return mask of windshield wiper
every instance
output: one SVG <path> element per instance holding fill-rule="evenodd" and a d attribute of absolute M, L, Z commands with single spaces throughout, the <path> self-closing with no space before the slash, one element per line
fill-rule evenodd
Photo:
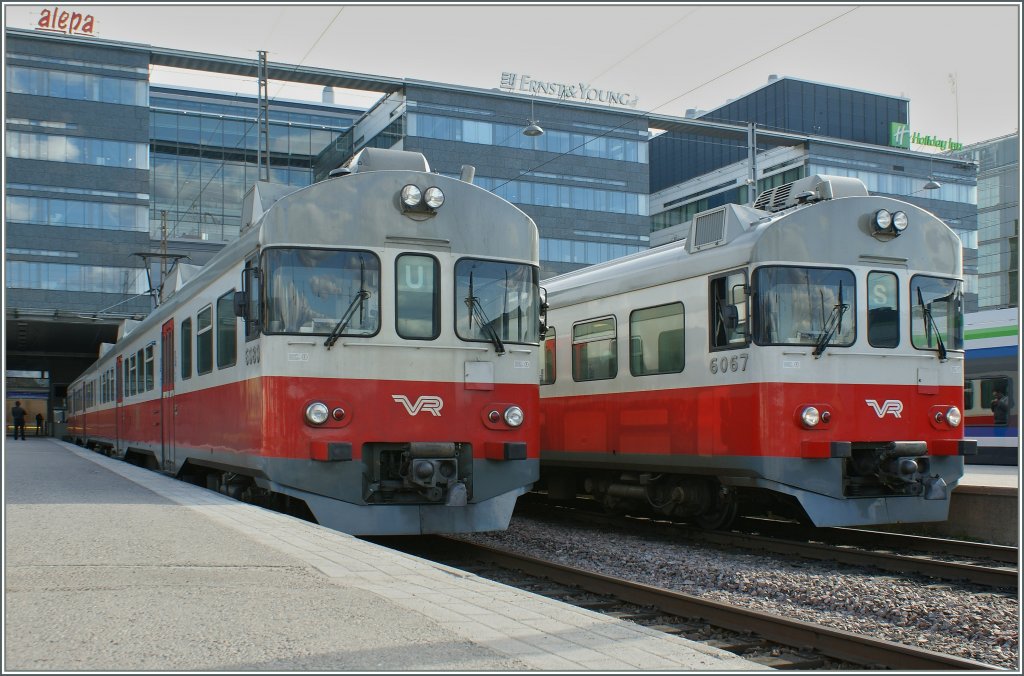
<path fill-rule="evenodd" d="M 928 306 L 924 303 L 921 288 L 918 286 L 917 291 L 918 300 L 926 325 L 926 329 L 929 347 L 931 345 L 930 332 L 934 331 L 937 343 L 938 351 L 938 356 L 941 362 L 947 360 L 947 352 L 942 339 L 941 334 Z"/>
<path fill-rule="evenodd" d="M 495 348 L 497 353 L 501 354 L 505 354 L 505 347 L 497 332 L 494 328 L 492 322 L 483 309 L 481 302 L 473 293 L 473 272 L 471 271 L 469 277 L 469 285 L 468 292 L 465 302 L 470 312 L 470 326 L 472 326 L 472 320 L 475 318 L 480 327 L 488 333 Z"/>
<path fill-rule="evenodd" d="M 841 331 L 842 321 L 843 317 L 849 306 L 848 304 L 843 303 L 843 292 L 842 283 L 840 280 L 838 294 L 838 302 L 834 307 L 832 312 L 826 321 L 822 335 L 820 337 L 812 354 L 816 357 L 821 356 L 837 331 Z"/>
<path fill-rule="evenodd" d="M 364 262 L 360 258 L 360 288 L 355 295 L 343 316 L 334 327 L 328 337 L 325 341 L 324 345 L 330 350 L 344 331 L 348 324 L 357 307 L 362 311 L 365 301 L 369 299 L 370 293 L 365 287 L 365 269 Z"/>

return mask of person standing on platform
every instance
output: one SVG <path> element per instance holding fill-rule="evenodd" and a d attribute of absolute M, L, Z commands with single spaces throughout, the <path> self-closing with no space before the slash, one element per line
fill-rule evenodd
<path fill-rule="evenodd" d="M 20 431 L 20 438 L 25 441 L 25 418 L 27 414 L 26 410 L 21 407 L 20 401 L 16 401 L 14 406 L 11 411 L 14 425 L 14 438 L 16 441 L 19 437 L 19 429 Z"/>
<path fill-rule="evenodd" d="M 993 399 L 990 406 L 994 416 L 994 425 L 999 426 L 1006 426 L 1008 423 L 1009 403 L 1007 398 L 1001 390 L 994 390 L 993 395 Z"/>
<path fill-rule="evenodd" d="M 44 418 L 41 413 L 37 413 L 35 417 L 36 425 L 35 436 L 40 436 L 43 432 L 43 428 Z"/>

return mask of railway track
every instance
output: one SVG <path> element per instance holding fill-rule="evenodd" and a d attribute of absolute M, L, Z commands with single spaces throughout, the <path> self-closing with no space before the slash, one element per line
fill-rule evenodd
<path fill-rule="evenodd" d="M 940 580 L 964 582 L 988 587 L 1017 590 L 1019 586 L 1018 549 L 1007 546 L 848 528 L 809 528 L 788 522 L 766 519 L 742 518 L 734 531 L 709 531 L 674 522 L 645 518 L 610 515 L 595 512 L 591 504 L 560 506 L 530 501 L 517 506 L 517 513 L 530 516 L 556 517 L 615 526 L 635 532 L 638 527 L 653 535 L 668 536 L 732 547 L 815 560 L 833 561 L 847 565 L 870 567 L 903 574 L 917 574 Z"/>
<path fill-rule="evenodd" d="M 809 669 L 859 667 L 865 669 L 950 670 L 1000 670 L 992 665 L 750 609 L 743 608 L 669 590 L 575 568 L 454 538 L 426 536 L 419 538 L 374 538 L 376 542 L 520 588 L 675 634 L 729 651 L 769 667 L 779 669 Z M 721 637 L 721 629 L 732 634 Z M 517 571 L 516 576 L 510 577 L 508 571 Z"/>

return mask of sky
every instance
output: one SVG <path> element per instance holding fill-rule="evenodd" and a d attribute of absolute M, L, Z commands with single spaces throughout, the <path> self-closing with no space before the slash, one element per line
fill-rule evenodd
<path fill-rule="evenodd" d="M 710 110 L 763 86 L 775 74 L 910 99 L 910 130 L 967 145 L 1020 131 L 1021 3 L 979 4 L 767 4 L 583 4 L 386 4 L 110 4 L 4 3 L 5 27 L 34 29 L 44 8 L 74 11 L 95 17 L 95 37 L 176 49 L 255 59 L 261 49 L 272 62 L 492 89 L 500 86 L 503 71 L 543 81 L 578 84 L 635 95 L 637 110 L 682 117 L 688 108 Z M 166 68 L 153 68 L 153 82 L 257 95 L 256 80 L 184 73 Z M 322 88 L 270 82 L 270 98 L 320 100 Z M 369 108 L 379 95 L 337 91 L 336 102 Z"/>

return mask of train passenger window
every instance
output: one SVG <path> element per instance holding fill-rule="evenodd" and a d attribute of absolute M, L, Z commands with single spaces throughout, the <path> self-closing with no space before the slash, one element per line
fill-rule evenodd
<path fill-rule="evenodd" d="M 304 333 L 321 335 L 364 336 L 375 335 L 379 329 L 380 295 L 380 260 L 375 254 L 365 251 L 300 248 L 271 248 L 265 254 L 267 279 L 263 289 L 266 300 L 265 333 Z"/>
<path fill-rule="evenodd" d="M 148 345 L 145 349 L 144 373 L 145 383 L 145 391 L 151 391 L 154 387 L 154 345 Z"/>
<path fill-rule="evenodd" d="M 139 394 L 146 392 L 144 377 L 144 366 L 145 360 L 144 353 L 144 349 L 139 349 L 136 354 L 134 361 L 136 373 L 136 387 L 135 392 Z"/>
<path fill-rule="evenodd" d="M 1012 383 L 1010 378 L 1002 376 L 983 378 L 979 380 L 980 397 L 979 408 L 983 409 L 987 413 L 991 412 L 990 406 L 993 400 L 995 391 L 1000 391 L 1008 400 L 1010 406 L 1013 407 L 1013 394 Z M 965 402 L 965 410 L 968 408 Z"/>
<path fill-rule="evenodd" d="M 537 270 L 531 265 L 472 259 L 461 259 L 455 265 L 455 282 L 456 334 L 463 340 L 493 343 L 497 351 L 503 351 L 504 342 L 537 344 L 539 340 L 539 312 Z"/>
<path fill-rule="evenodd" d="M 709 308 L 710 346 L 711 350 L 732 349 L 745 347 L 749 344 L 747 290 L 745 269 L 712 278 L 709 285 Z"/>
<path fill-rule="evenodd" d="M 614 378 L 617 374 L 617 348 L 616 325 L 614 317 L 601 318 L 573 325 L 572 366 L 574 381 L 588 381 Z"/>
<path fill-rule="evenodd" d="M 181 347 L 180 351 L 181 357 L 181 379 L 186 380 L 192 378 L 192 318 L 185 318 L 181 324 Z"/>
<path fill-rule="evenodd" d="M 542 347 L 543 358 L 541 367 L 540 380 L 540 385 L 549 385 L 554 383 L 556 379 L 555 370 L 556 359 L 555 348 L 556 344 L 555 340 L 556 334 L 555 327 L 549 325 Z"/>
<path fill-rule="evenodd" d="M 949 349 L 960 350 L 964 349 L 964 326 L 962 284 L 961 280 L 921 276 L 914 276 L 911 281 L 911 342 L 915 348 L 925 350 L 937 350 L 941 358 L 943 352 Z"/>
<path fill-rule="evenodd" d="M 755 306 L 754 311 L 755 341 L 761 345 L 804 345 L 823 349 L 829 345 L 844 346 L 852 345 L 856 337 L 856 287 L 853 272 L 844 269 L 785 266 L 766 266 L 758 269 L 754 275 Z"/>
<path fill-rule="evenodd" d="M 899 304 L 897 278 L 895 274 L 890 272 L 869 272 L 867 279 L 867 335 L 869 344 L 873 347 L 891 348 L 898 347 L 900 340 Z"/>
<path fill-rule="evenodd" d="M 431 340 L 437 338 L 440 332 L 440 308 L 439 263 L 435 258 L 425 255 L 404 254 L 397 257 L 395 270 L 396 292 L 395 314 L 396 330 L 400 337 L 408 339 Z"/>
<path fill-rule="evenodd" d="M 630 317 L 630 371 L 633 376 L 640 376 L 681 372 L 684 367 L 684 311 L 681 303 L 673 303 L 634 311 Z"/>
<path fill-rule="evenodd" d="M 964 384 L 964 409 L 965 413 L 973 409 L 974 407 L 974 381 L 970 380 L 966 380 Z"/>
<path fill-rule="evenodd" d="M 128 391 L 129 395 L 134 395 L 138 393 L 137 378 L 137 354 L 131 354 L 128 360 L 129 367 L 128 370 Z"/>
<path fill-rule="evenodd" d="M 208 306 L 198 312 L 196 328 L 196 358 L 197 374 L 202 375 L 212 371 L 213 359 L 213 338 L 212 315 L 212 307 Z"/>
<path fill-rule="evenodd" d="M 216 358 L 218 369 L 229 367 L 236 363 L 237 347 L 237 320 L 234 310 L 234 289 L 218 298 L 216 311 L 217 315 Z"/>

